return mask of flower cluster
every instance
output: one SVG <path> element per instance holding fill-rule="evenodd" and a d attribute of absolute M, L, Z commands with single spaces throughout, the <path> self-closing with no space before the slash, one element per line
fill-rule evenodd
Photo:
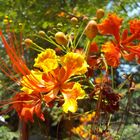
<path fill-rule="evenodd" d="M 105 55 L 106 60 L 108 65 L 114 67 L 118 67 L 120 63 L 120 59 L 122 55 L 125 60 L 131 61 L 135 58 L 137 58 L 138 64 L 140 60 L 140 44 L 136 44 L 135 41 L 138 40 L 139 40 L 140 30 L 139 25 L 140 27 L 140 20 L 136 20 L 136 19 L 130 21 L 129 24 L 129 31 L 128 29 L 124 29 L 121 35 L 120 28 L 122 24 L 123 19 L 119 17 L 115 14 L 109 14 L 108 17 L 102 23 L 98 24 L 98 28 L 100 33 L 103 35 L 110 35 L 114 36 L 114 40 L 108 41 L 104 44 L 102 46 L 101 50 Z"/>
<path fill-rule="evenodd" d="M 20 118 L 26 121 L 28 121 L 29 120 L 33 122 L 33 115 L 35 114 L 40 118 L 44 120 L 43 115 L 41 112 L 41 107 L 43 102 L 45 102 L 47 108 L 55 99 L 59 100 L 60 99 L 64 99 L 64 103 L 62 106 L 64 112 L 68 113 L 68 111 L 72 112 L 76 112 L 77 110 L 77 99 L 81 99 L 85 97 L 85 92 L 82 88 L 80 83 L 71 80 L 71 77 L 77 75 L 81 75 L 86 73 L 88 65 L 85 60 L 85 56 L 78 53 L 72 52 L 70 52 L 62 56 L 57 56 L 55 51 L 52 49 L 47 49 L 38 54 L 37 58 L 35 58 L 34 69 L 30 71 L 22 59 L 18 57 L 13 48 L 10 47 L 1 32 L 1 34 L 2 40 L 4 44 L 9 56 L 13 63 L 17 66 L 17 70 L 23 75 L 20 81 L 18 81 L 22 87 L 20 92 L 13 97 L 13 108 L 17 111 Z"/>
<path fill-rule="evenodd" d="M 115 92 L 114 88 L 113 77 L 109 72 L 119 66 L 122 58 L 128 61 L 133 61 L 135 58 L 138 63 L 140 63 L 140 45 L 138 41 L 140 40 L 140 20 L 134 19 L 130 21 L 128 29 L 121 30 L 121 26 L 123 25 L 123 19 L 113 13 L 109 13 L 107 17 L 102 20 L 104 13 L 103 9 L 99 9 L 96 14 L 97 20 L 90 20 L 81 32 L 81 30 L 75 31 L 72 27 L 72 31 L 68 30 L 67 34 L 61 31 L 56 32 L 53 38 L 47 35 L 44 31 L 40 31 L 38 36 L 41 38 L 46 40 L 54 45 L 55 49 L 41 47 L 29 39 L 25 39 L 25 45 L 39 52 L 37 56 L 35 57 L 32 69 L 29 69 L 21 53 L 24 49 L 20 49 L 13 43 L 14 39 L 10 36 L 9 42 L 8 42 L 0 29 L 0 36 L 4 45 L 6 52 L 9 57 L 12 64 L 13 71 L 10 69 L 1 57 L 0 58 L 1 63 L 0 68 L 3 73 L 9 77 L 20 86 L 20 90 L 8 101 L 0 104 L 11 105 L 11 108 L 15 109 L 20 119 L 26 122 L 30 121 L 34 123 L 34 115 L 35 115 L 42 120 L 45 120 L 44 113 L 44 108 L 51 108 L 54 102 L 58 102 L 60 106 L 65 113 L 75 113 L 78 109 L 78 101 L 79 99 L 91 101 L 91 105 L 94 101 L 94 108 L 92 108 L 92 113 L 80 118 L 81 126 L 73 128 L 72 133 L 79 135 L 83 139 L 101 139 L 98 137 L 103 136 L 103 132 L 98 129 L 92 129 L 91 121 L 97 123 L 102 113 L 103 115 L 108 116 L 108 114 L 119 110 L 120 93 Z M 70 22 L 74 22 L 73 27 L 80 21 L 75 17 L 73 17 Z M 98 36 L 103 38 L 103 42 L 98 42 Z M 89 129 L 84 125 L 90 124 Z M 106 126 L 105 132 L 107 132 L 108 126 Z M 93 132 L 89 131 L 93 130 Z"/>

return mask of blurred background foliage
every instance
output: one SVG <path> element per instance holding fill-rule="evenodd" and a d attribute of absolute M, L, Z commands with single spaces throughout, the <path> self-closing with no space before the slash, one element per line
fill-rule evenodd
<path fill-rule="evenodd" d="M 106 16 L 110 12 L 114 12 L 124 18 L 124 23 L 126 23 L 131 19 L 136 18 L 140 18 L 140 4 L 139 0 L 76 0 L 0 0 L 0 27 L 4 33 L 6 29 L 5 16 L 8 16 L 8 19 L 11 20 L 11 28 L 15 29 L 15 34 L 18 35 L 21 31 L 23 36 L 23 40 L 28 37 L 32 39 L 40 45 L 45 47 L 51 45 L 34 36 L 40 30 L 44 30 L 47 34 L 54 35 L 50 32 L 56 32 L 59 26 L 59 29 L 65 32 L 72 26 L 70 20 L 72 16 L 77 17 L 81 21 L 85 16 L 91 19 L 95 17 L 96 10 L 102 7 L 105 11 Z M 123 62 L 116 72 L 115 81 L 119 81 L 118 84 L 124 80 L 122 77 L 123 74 L 133 74 L 136 84 L 136 91 L 132 94 L 131 99 L 129 113 L 125 109 L 129 97 L 124 98 L 121 103 L 120 111 L 115 114 L 112 118 L 112 123 L 114 123 L 111 128 L 112 132 L 118 126 L 117 122 L 121 121 L 125 121 L 121 127 L 116 139 L 121 140 L 125 140 L 126 138 L 130 140 L 140 140 L 140 126 L 139 128 L 140 122 L 140 83 L 140 66 L 132 62 L 131 63 Z M 48 122 L 45 123 L 37 121 L 38 123 L 29 125 L 31 135 L 30 139 L 47 139 L 52 138 L 54 139 L 58 137 L 56 134 L 65 132 L 65 128 L 64 125 L 68 124 L 70 120 L 65 120 L 61 109 L 55 106 L 53 109 L 47 111 L 46 118 L 48 118 Z M 13 110 L 12 114 L 11 112 L 1 118 L 0 119 L 0 140 L 10 140 L 17 139 L 18 135 L 18 119 L 16 114 Z M 8 98 L 13 94 L 13 90 L 18 88 L 15 83 L 11 81 L 2 73 L 0 73 L 0 100 Z M 25 50 L 26 53 L 25 57 L 29 66 L 31 66 L 33 62 L 36 55 L 36 51 Z M 10 63 L 7 57 L 3 48 L 2 44 L 0 42 L 0 54 L 10 67 Z M 101 38 L 97 38 L 96 42 L 102 42 Z M 126 93 L 125 87 L 121 92 Z M 58 132 L 58 128 L 62 130 L 62 132 Z M 46 137 L 48 133 L 51 137 Z M 123 24 L 124 26 L 128 26 L 128 24 Z M 19 41 L 21 43 L 25 46 L 23 42 Z M 74 137 L 71 139 L 79 139 Z M 64 122 L 63 126 L 61 124 Z M 65 140 L 68 138 L 66 136 Z M 35 133 L 38 132 L 38 134 Z M 63 134 L 66 135 L 66 133 Z"/>

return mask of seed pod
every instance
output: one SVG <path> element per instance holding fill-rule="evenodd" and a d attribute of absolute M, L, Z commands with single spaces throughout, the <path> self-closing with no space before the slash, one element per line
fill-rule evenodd
<path fill-rule="evenodd" d="M 33 42 L 31 39 L 27 38 L 28 39 L 24 39 L 26 40 L 24 41 L 27 46 L 31 45 Z"/>
<path fill-rule="evenodd" d="M 90 21 L 89 21 L 85 29 L 85 35 L 90 39 L 92 39 L 97 35 L 98 31 L 97 25 L 96 21 L 92 20 Z"/>
<path fill-rule="evenodd" d="M 57 32 L 55 35 L 55 39 L 58 44 L 66 46 L 64 45 L 67 45 L 68 41 L 66 35 L 62 32 Z"/>
<path fill-rule="evenodd" d="M 97 19 L 102 19 L 100 18 L 104 17 L 104 10 L 103 9 L 99 9 L 96 11 L 96 15 Z"/>

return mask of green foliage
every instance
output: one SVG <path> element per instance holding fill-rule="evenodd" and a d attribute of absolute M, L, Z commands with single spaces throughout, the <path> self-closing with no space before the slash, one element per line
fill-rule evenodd
<path fill-rule="evenodd" d="M 18 132 L 11 132 L 11 131 L 8 127 L 4 126 L 1 126 L 0 129 L 0 140 L 9 140 L 18 139 L 19 135 Z"/>

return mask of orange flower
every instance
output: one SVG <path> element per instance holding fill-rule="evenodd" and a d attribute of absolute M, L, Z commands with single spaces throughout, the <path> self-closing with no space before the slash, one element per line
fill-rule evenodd
<path fill-rule="evenodd" d="M 122 37 L 120 39 L 120 33 L 119 33 L 122 22 L 122 18 L 120 18 L 115 14 L 109 14 L 107 19 L 106 19 L 101 23 L 98 26 L 98 28 L 101 34 L 105 35 L 109 35 L 109 34 L 114 36 L 117 42 L 113 41 L 111 42 L 113 43 L 104 43 L 106 44 L 102 46 L 102 52 L 104 52 L 106 61 L 107 61 L 107 64 L 111 66 L 116 67 L 119 65 L 119 61 L 120 55 L 121 53 L 125 60 L 131 61 L 135 58 L 137 57 L 139 63 L 140 57 L 139 53 L 140 53 L 139 45 L 134 45 L 133 41 L 136 39 L 140 40 L 139 39 L 140 33 L 140 20 L 135 19 L 130 21 L 130 32 L 131 34 L 129 36 L 129 32 L 126 28 L 122 33 Z"/>
<path fill-rule="evenodd" d="M 98 24 L 98 28 L 101 34 L 106 35 L 114 35 L 115 39 L 119 42 L 120 40 L 120 34 L 119 33 L 120 27 L 122 23 L 122 21 L 123 19 L 118 17 L 116 14 L 109 14 L 107 19 L 105 19 L 102 23 Z"/>
<path fill-rule="evenodd" d="M 140 20 L 135 19 L 133 20 L 132 20 L 129 22 L 130 26 L 130 30 L 131 34 L 132 35 L 128 36 L 128 30 L 124 30 L 122 36 L 121 44 L 124 46 L 127 46 L 133 43 L 131 42 L 134 41 L 136 39 L 138 39 L 139 41 L 140 37 Z"/>
<path fill-rule="evenodd" d="M 20 84 L 21 84 L 27 87 L 31 90 L 34 90 L 34 92 L 31 92 L 29 95 L 27 91 L 25 92 L 20 92 L 15 95 L 12 99 L 7 101 L 7 104 L 12 104 L 12 107 L 16 110 L 18 114 L 20 119 L 24 120 L 26 123 L 29 119 L 29 121 L 33 122 L 33 115 L 36 114 L 40 119 L 44 120 L 43 114 L 41 112 L 41 97 L 38 91 L 43 87 L 39 86 L 43 83 L 39 82 L 39 79 L 35 77 L 35 73 L 29 70 L 21 55 L 19 53 L 18 56 L 16 51 L 17 51 L 12 43 L 9 45 L 6 40 L 1 31 L 0 32 L 1 38 L 7 53 L 12 63 L 13 69 L 15 72 L 14 74 L 11 69 L 9 69 L 6 63 L 1 59 L 1 61 L 3 65 L 3 67 L 0 66 L 0 69 L 9 77 L 19 85 Z M 16 77 L 15 73 L 19 75 L 22 79 L 21 81 Z"/>
<path fill-rule="evenodd" d="M 132 20 L 129 22 L 130 26 L 130 31 L 131 33 L 128 37 L 128 30 L 124 30 L 122 35 L 122 39 L 120 43 L 121 44 L 120 47 L 122 51 L 122 54 L 124 58 L 125 59 L 129 61 L 131 61 L 135 58 L 137 58 L 137 62 L 139 63 L 140 59 L 140 44 L 136 45 L 135 46 L 133 41 L 135 40 L 139 40 L 140 38 L 140 20 L 135 19 L 133 20 Z"/>
<path fill-rule="evenodd" d="M 40 93 L 42 94 L 43 92 L 42 98 L 46 103 L 47 107 L 48 106 L 50 102 L 51 102 L 57 98 L 59 98 L 58 94 L 59 92 L 63 95 L 65 102 L 63 105 L 63 111 L 67 113 L 68 111 L 75 112 L 77 109 L 77 99 L 83 98 L 85 94 L 83 89 L 82 91 L 82 89 L 80 84 L 75 82 L 69 82 L 70 78 L 75 75 L 84 74 L 87 70 L 87 66 L 88 66 L 84 58 L 85 57 L 80 54 L 71 52 L 72 53 L 67 53 L 67 54 L 60 58 L 61 62 L 61 65 L 59 67 L 57 63 L 57 65 L 58 67 L 54 69 L 54 67 L 55 66 L 49 65 L 53 67 L 49 67 L 49 72 L 48 70 L 48 66 L 46 67 L 45 68 L 43 72 L 39 71 L 34 71 L 32 70 L 29 75 L 23 76 L 22 80 L 21 81 L 22 86 L 23 86 L 21 90 L 27 93 L 27 94 L 31 94 L 35 92 Z M 40 53 L 43 55 L 38 55 L 38 57 L 34 60 L 36 60 L 35 63 L 40 64 L 40 63 L 42 64 L 37 66 L 47 65 L 46 64 L 47 59 L 49 62 L 50 58 L 47 57 L 46 59 L 46 53 Z M 51 63 L 53 61 L 55 61 L 55 59 L 51 59 Z M 47 53 L 48 54 L 51 49 L 49 50 L 48 48 Z M 41 59 L 40 58 L 45 61 L 37 61 Z M 52 57 L 55 58 L 57 57 Z M 47 71 L 46 69 L 47 67 Z"/>
<path fill-rule="evenodd" d="M 133 53 L 122 53 L 123 58 L 128 61 L 131 61 L 135 58 L 135 54 Z"/>

